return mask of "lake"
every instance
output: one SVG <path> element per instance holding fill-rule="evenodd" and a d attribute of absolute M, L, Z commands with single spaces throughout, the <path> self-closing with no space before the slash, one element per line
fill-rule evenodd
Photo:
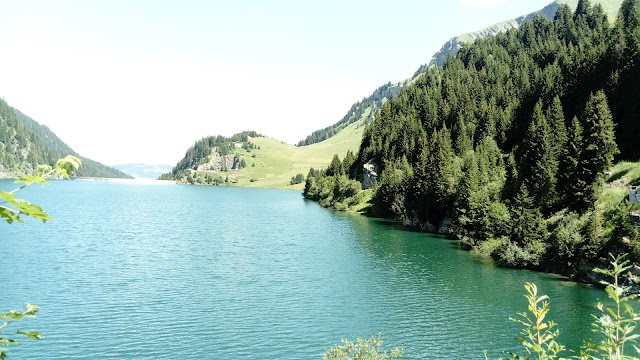
<path fill-rule="evenodd" d="M 28 219 L 25 224 L 0 225 L 2 291 L 0 312 L 23 307 L 28 301 L 43 308 L 36 319 L 19 320 L 12 329 L 39 330 L 46 338 L 41 341 L 27 341 L 11 349 L 10 359 L 315 359 L 343 338 L 352 339 L 383 333 L 385 348 L 404 347 L 406 359 L 483 358 L 484 349 L 495 359 L 505 350 L 521 350 L 515 339 L 521 327 L 508 318 L 526 310 L 523 283 L 535 282 L 541 292 L 551 296 L 551 317 L 561 328 L 560 342 L 573 347 L 592 334 L 590 325 L 595 301 L 605 293 L 549 274 L 498 268 L 485 259 L 459 249 L 457 242 L 427 234 L 407 231 L 396 223 L 323 209 L 316 203 L 304 200 L 298 191 L 79 181 L 53 181 L 51 186 L 32 186 L 20 192 L 18 196 L 39 204 L 55 219 L 44 224 Z M 16 187 L 3 179 L 0 190 Z"/>

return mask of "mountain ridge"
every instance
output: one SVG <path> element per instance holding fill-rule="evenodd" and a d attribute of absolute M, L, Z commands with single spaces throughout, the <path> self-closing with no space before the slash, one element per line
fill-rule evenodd
<path fill-rule="evenodd" d="M 435 53 L 429 63 L 421 65 L 410 78 L 393 83 L 389 82 L 379 87 L 370 95 L 353 104 L 347 113 L 341 120 L 334 124 L 314 132 L 299 142 L 296 146 L 305 146 L 325 140 L 336 134 L 343 128 L 354 122 L 361 121 L 367 123 L 374 119 L 377 111 L 390 97 L 395 96 L 401 91 L 414 82 L 430 67 L 441 67 L 449 56 L 455 56 L 463 45 L 474 41 L 479 38 L 493 37 L 498 34 L 511 29 L 518 29 L 525 20 L 533 19 L 537 14 L 552 20 L 560 4 L 567 4 L 572 10 L 576 8 L 578 0 L 555 0 L 540 10 L 498 23 L 486 27 L 477 31 L 455 36 L 446 42 L 439 51 Z M 612 24 L 623 0 L 597 0 L 592 3 L 602 5 Z"/>
<path fill-rule="evenodd" d="M 131 178 L 131 176 L 121 171 L 80 155 L 65 143 L 46 126 L 39 123 L 20 111 L 8 105 L 6 101 L 0 98 L 0 177 L 15 177 L 25 173 L 31 173 L 36 171 L 39 165 L 47 164 L 51 165 L 59 158 L 70 155 L 80 158 L 83 162 L 82 166 L 78 171 L 77 175 L 83 177 Z"/>

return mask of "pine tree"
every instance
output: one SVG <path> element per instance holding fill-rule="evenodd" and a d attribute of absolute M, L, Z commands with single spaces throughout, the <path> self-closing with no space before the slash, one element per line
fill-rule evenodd
<path fill-rule="evenodd" d="M 464 118 L 461 112 L 458 116 L 458 120 L 453 129 L 453 135 L 455 139 L 455 153 L 459 156 L 463 156 L 467 151 L 472 150 L 471 140 L 470 140 Z"/>
<path fill-rule="evenodd" d="M 578 197 L 583 196 L 582 191 L 584 184 L 581 184 L 581 180 L 578 176 L 581 152 L 583 145 L 582 134 L 583 130 L 577 117 L 574 116 L 572 120 L 571 125 L 568 130 L 568 138 L 562 154 L 560 158 L 558 175 L 557 179 L 556 190 L 560 198 L 560 205 L 564 207 L 569 207 L 573 209 L 578 208 L 571 203 Z"/>
<path fill-rule="evenodd" d="M 326 175 L 329 176 L 343 175 L 345 174 L 342 162 L 337 154 L 335 154 L 329 166 L 326 171 Z"/>
<path fill-rule="evenodd" d="M 622 20 L 627 48 L 625 56 L 626 60 L 632 64 L 639 61 L 637 56 L 640 55 L 640 0 L 624 0 L 621 6 L 620 11 L 619 21 Z"/>
<path fill-rule="evenodd" d="M 424 149 L 414 169 L 414 175 L 411 181 L 412 185 L 409 190 L 408 210 L 417 216 L 419 220 L 426 221 L 434 226 L 438 226 L 443 219 L 451 213 L 455 188 L 456 174 L 453 150 L 449 131 L 444 125 L 441 130 L 433 133 L 429 149 Z"/>
<path fill-rule="evenodd" d="M 503 249 L 503 253 L 500 256 L 502 261 L 505 265 L 512 266 L 516 264 L 527 267 L 538 265 L 544 250 L 544 242 L 547 236 L 546 224 L 539 210 L 534 203 L 534 199 L 530 196 L 525 184 L 522 184 L 514 200 L 514 204 L 511 210 L 512 215 L 511 242 L 517 245 L 519 250 L 513 252 L 513 249 Z M 514 258 L 506 260 L 505 257 Z"/>
<path fill-rule="evenodd" d="M 581 16 L 585 18 L 585 19 L 590 18 L 592 14 L 591 5 L 589 0 L 579 0 L 575 10 L 574 13 L 574 20 L 576 20 Z"/>
<path fill-rule="evenodd" d="M 555 182 L 555 172 L 557 166 L 553 157 L 553 150 L 551 146 L 550 130 L 542 110 L 542 105 L 539 101 L 535 107 L 533 112 L 533 116 L 524 140 L 522 160 L 519 172 L 521 177 L 520 180 L 525 183 L 536 205 L 545 208 L 552 206 L 555 200 L 555 194 L 554 190 Z"/>
<path fill-rule="evenodd" d="M 348 150 L 344 158 L 342 163 L 345 173 L 350 176 L 355 173 L 355 169 L 351 169 L 356 161 L 356 157 L 355 156 L 351 150 Z"/>
<path fill-rule="evenodd" d="M 615 141 L 614 126 L 612 116 L 607 103 L 607 99 L 605 93 L 601 90 L 590 96 L 583 115 L 584 131 L 583 142 L 580 157 L 580 161 L 578 173 L 578 178 L 583 188 L 582 190 L 583 196 L 577 199 L 575 210 L 579 212 L 585 211 L 594 204 L 597 199 L 597 190 L 604 174 L 612 165 L 614 155 L 618 153 L 617 145 Z"/>
<path fill-rule="evenodd" d="M 557 95 L 553 100 L 551 106 L 547 109 L 546 116 L 551 132 L 551 140 L 552 154 L 553 158 L 557 160 L 561 155 L 567 140 L 567 131 L 565 123 L 565 117 L 560 99 Z"/>

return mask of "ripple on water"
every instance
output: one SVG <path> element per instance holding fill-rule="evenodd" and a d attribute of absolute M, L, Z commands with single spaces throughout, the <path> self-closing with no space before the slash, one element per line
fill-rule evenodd
<path fill-rule="evenodd" d="M 367 337 L 383 331 L 386 346 L 404 346 L 407 359 L 482 358 L 482 350 L 495 349 L 491 357 L 500 356 L 499 350 L 517 349 L 514 337 L 518 330 L 507 318 L 524 309 L 522 283 L 535 280 L 542 290 L 552 294 L 552 306 L 556 303 L 564 334 L 578 338 L 589 333 L 589 307 L 598 292 L 579 286 L 568 287 L 541 274 L 492 268 L 479 262 L 441 238 L 406 231 L 377 220 L 322 209 L 316 204 L 302 200 L 299 193 L 271 190 L 76 182 L 56 182 L 53 186 L 24 193 L 26 197 L 42 205 L 56 219 L 52 222 L 2 227 L 2 245 L 11 250 L 0 263 L 0 274 L 13 280 L 3 284 L 3 306 L 18 307 L 28 300 L 44 308 L 37 319 L 23 322 L 25 327 L 41 330 L 47 338 L 40 342 L 27 342 L 11 351 L 17 359 L 59 358 L 64 359 L 193 359 L 210 358 L 233 359 L 313 359 L 343 338 Z"/>

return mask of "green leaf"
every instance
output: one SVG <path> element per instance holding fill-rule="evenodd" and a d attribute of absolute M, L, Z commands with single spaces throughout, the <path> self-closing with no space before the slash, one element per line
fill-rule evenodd
<path fill-rule="evenodd" d="M 52 218 L 47 214 L 44 211 L 40 206 L 29 202 L 25 200 L 18 199 L 14 201 L 14 205 L 21 213 L 33 218 L 44 222 L 48 220 L 52 220 Z"/>
<path fill-rule="evenodd" d="M 7 203 L 13 205 L 15 201 L 15 194 L 7 192 L 1 191 L 0 192 L 0 199 L 4 200 Z"/>
<path fill-rule="evenodd" d="M 53 169 L 51 166 L 47 165 L 40 165 L 38 168 L 38 174 L 42 176 L 52 171 Z"/>
<path fill-rule="evenodd" d="M 67 178 L 80 167 L 82 162 L 81 159 L 71 155 L 69 155 L 64 158 L 57 160 L 54 168 L 56 173 L 63 176 L 63 177 Z"/>
<path fill-rule="evenodd" d="M 18 334 L 24 335 L 31 339 L 38 340 L 40 340 L 44 338 L 41 334 L 35 331 L 29 331 L 29 332 L 18 330 L 17 333 Z"/>
<path fill-rule="evenodd" d="M 6 222 L 10 224 L 14 221 L 22 222 L 18 214 L 20 214 L 18 212 L 12 209 L 2 206 L 0 206 L 0 219 L 2 219 L 6 221 Z"/>
<path fill-rule="evenodd" d="M 24 175 L 19 178 L 20 179 L 15 180 L 14 184 L 15 183 L 23 183 L 27 185 L 34 183 L 45 184 L 49 184 L 45 179 L 40 176 L 36 176 Z"/>

